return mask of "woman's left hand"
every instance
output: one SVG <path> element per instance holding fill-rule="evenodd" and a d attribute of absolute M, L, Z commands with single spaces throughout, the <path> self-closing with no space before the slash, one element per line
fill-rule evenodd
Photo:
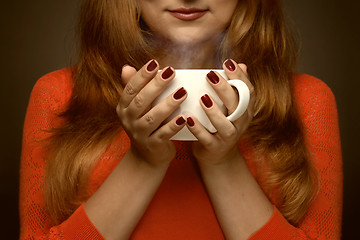
<path fill-rule="evenodd" d="M 223 65 L 225 72 L 229 79 L 239 79 L 246 83 L 250 91 L 250 100 L 249 105 L 245 113 L 238 119 L 233 122 L 230 122 L 223 113 L 210 96 L 203 96 L 200 101 L 203 108 L 213 125 L 217 129 L 217 133 L 211 133 L 194 117 L 190 116 L 187 120 L 187 124 L 189 129 L 199 141 L 193 144 L 193 154 L 201 164 L 218 164 L 234 158 L 240 154 L 237 145 L 240 138 L 247 128 L 253 118 L 254 112 L 254 88 L 248 78 L 247 72 L 247 68 L 245 64 L 238 64 L 232 60 L 228 59 Z M 218 73 L 212 71 L 207 75 L 207 79 L 214 89 L 228 110 L 228 114 L 230 114 L 236 109 L 238 102 L 238 94 L 228 82 Z"/>

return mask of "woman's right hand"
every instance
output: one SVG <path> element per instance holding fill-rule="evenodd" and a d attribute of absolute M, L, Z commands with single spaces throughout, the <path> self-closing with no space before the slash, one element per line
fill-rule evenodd
<path fill-rule="evenodd" d="M 159 65 L 155 60 L 151 60 L 138 71 L 127 65 L 123 67 L 121 78 L 125 86 L 116 110 L 122 125 L 131 140 L 131 147 L 130 152 L 135 158 L 146 161 L 151 164 L 156 165 L 164 163 L 168 163 L 175 157 L 176 151 L 174 144 L 169 139 L 184 127 L 186 122 L 184 117 L 180 115 L 163 125 L 163 121 L 184 101 L 187 95 L 186 90 L 182 88 L 179 89 L 155 106 L 150 106 L 154 100 L 166 87 L 174 77 L 174 71 L 171 67 L 167 67 L 158 73 Z"/>
<path fill-rule="evenodd" d="M 152 101 L 158 96 L 174 77 L 174 70 L 169 67 L 158 73 L 158 62 L 150 61 L 138 71 L 129 66 L 123 67 L 121 78 L 125 86 L 116 109 L 122 126 L 131 140 L 131 147 L 97 191 L 88 199 L 84 206 L 87 214 L 92 223 L 106 239 L 129 239 L 134 229 L 143 215 L 162 181 L 169 165 L 176 153 L 175 146 L 169 139 L 185 125 L 185 120 L 182 116 L 178 116 L 165 124 L 161 123 L 186 99 L 186 91 L 176 91 L 153 107 Z"/>

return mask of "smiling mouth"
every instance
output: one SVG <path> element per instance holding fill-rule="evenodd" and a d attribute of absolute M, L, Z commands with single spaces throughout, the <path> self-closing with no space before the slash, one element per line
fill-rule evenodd
<path fill-rule="evenodd" d="M 172 16 L 173 16 L 178 19 L 185 21 L 192 21 L 200 18 L 205 15 L 208 11 L 207 9 L 203 10 L 205 9 L 189 8 L 177 8 L 179 9 L 168 10 Z"/>

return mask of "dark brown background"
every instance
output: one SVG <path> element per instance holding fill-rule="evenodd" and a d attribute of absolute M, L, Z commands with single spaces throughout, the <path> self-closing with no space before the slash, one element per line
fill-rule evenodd
<path fill-rule="evenodd" d="M 0 131 L 1 140 L 0 145 L 1 149 L 0 154 L 1 163 L 0 172 L 1 228 L 0 235 L 2 239 L 18 239 L 18 171 L 21 145 L 22 125 L 30 92 L 36 80 L 41 76 L 49 72 L 71 64 L 70 50 L 74 48 L 73 33 L 79 0 L 21 0 L 19 1 L 7 1 L 1 4 L 0 11 L 1 80 L 0 97 L 1 126 Z M 311 0 L 302 0 L 298 1 L 284 0 L 290 24 L 298 34 L 301 47 L 301 53 L 298 71 L 314 75 L 327 83 L 332 89 L 336 97 L 338 106 L 343 149 L 345 185 L 344 192 L 343 239 L 349 239 L 356 236 L 357 229 L 360 224 L 359 189 L 359 180 L 360 158 L 358 153 L 360 132 L 359 127 L 360 117 L 359 98 L 359 45 L 360 41 L 359 20 L 359 1 Z"/>

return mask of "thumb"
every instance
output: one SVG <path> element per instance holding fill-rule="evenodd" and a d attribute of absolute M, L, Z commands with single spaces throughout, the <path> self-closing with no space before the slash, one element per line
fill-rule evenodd
<path fill-rule="evenodd" d="M 124 87 L 128 82 L 129 82 L 129 81 L 136 73 L 137 72 L 135 68 L 130 66 L 126 64 L 122 68 L 121 77 L 121 81 Z"/>
<path fill-rule="evenodd" d="M 243 63 L 242 63 L 238 64 L 238 65 L 246 76 L 247 77 L 248 77 L 247 68 L 247 66 Z"/>

